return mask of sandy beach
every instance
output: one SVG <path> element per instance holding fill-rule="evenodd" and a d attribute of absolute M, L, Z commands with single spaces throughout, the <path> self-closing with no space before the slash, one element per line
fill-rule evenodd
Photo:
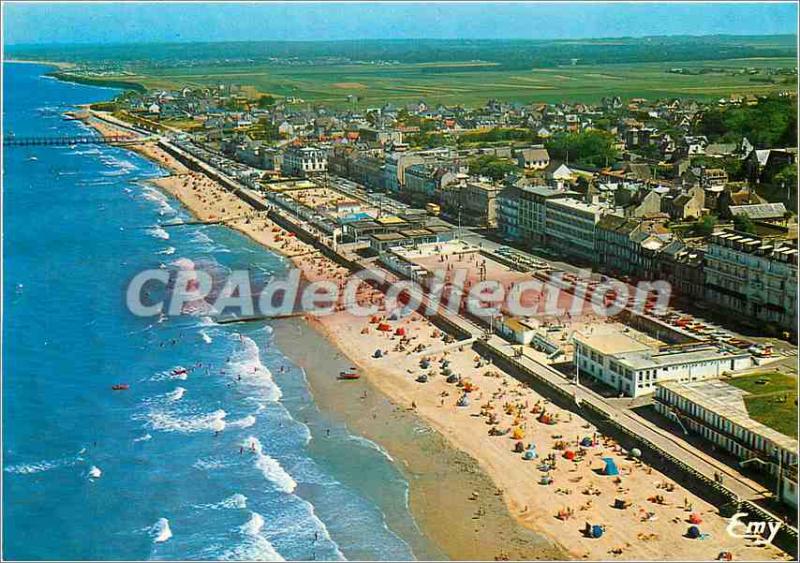
<path fill-rule="evenodd" d="M 68 70 L 75 67 L 76 65 L 72 63 L 61 61 L 37 60 L 15 59 L 4 59 L 3 62 L 6 63 L 29 64 L 35 64 L 51 66 L 57 67 L 60 70 Z"/>
<path fill-rule="evenodd" d="M 488 527 L 490 505 L 486 497 L 497 495 L 517 522 L 563 547 L 567 558 L 599 560 L 713 560 L 726 550 L 737 560 L 789 559 L 774 547 L 757 547 L 726 534 L 727 519 L 719 515 L 715 507 L 688 492 L 680 484 L 628 457 L 612 439 L 604 436 L 577 415 L 552 405 L 538 394 L 481 358 L 469 347 L 447 347 L 447 337 L 417 313 L 399 318 L 384 309 L 377 319 L 355 318 L 344 312 L 309 320 L 362 372 L 369 383 L 392 401 L 391 414 L 408 411 L 477 463 L 494 485 L 449 505 L 473 514 L 483 505 L 485 513 L 476 520 Z M 154 183 L 177 198 L 201 220 L 234 218 L 223 222 L 270 249 L 288 256 L 308 279 L 342 280 L 347 272 L 286 232 L 205 176 L 190 171 L 152 143 L 134 149 L 173 172 Z M 437 520 L 452 518 L 454 513 L 441 514 L 440 498 L 421 492 L 412 508 L 425 527 Z M 506 553 L 485 548 L 471 553 L 482 559 L 505 555 L 515 558 L 536 556 L 509 543 Z M 463 558 L 469 551 L 460 551 L 440 532 L 431 533 L 450 557 Z M 360 301 L 382 304 L 382 295 L 366 287 L 359 294 Z M 375 440 L 393 450 L 386 433 L 374 431 Z M 603 474 L 608 458 L 619 468 L 619 475 Z M 686 531 L 696 523 L 703 535 L 691 540 Z M 585 533 L 586 524 L 602 532 L 601 538 Z M 458 539 L 452 543 L 465 543 L 466 527 Z M 361 425 L 370 434 L 368 417 Z M 423 372 L 428 378 L 424 383 L 416 380 Z M 503 548 L 508 537 L 496 542 Z"/>
<path fill-rule="evenodd" d="M 520 524 L 509 512 L 494 483 L 471 456 L 456 448 L 417 413 L 394 402 L 366 377 L 358 381 L 340 382 L 330 375 L 350 368 L 351 362 L 318 328 L 317 323 L 308 323 L 302 319 L 288 319 L 274 323 L 276 343 L 283 353 L 304 370 L 318 406 L 359 434 L 381 445 L 399 465 L 409 484 L 409 505 L 419 527 L 451 560 L 490 560 L 502 556 L 515 560 L 538 559 L 565 559 L 565 553 L 551 541 Z"/>

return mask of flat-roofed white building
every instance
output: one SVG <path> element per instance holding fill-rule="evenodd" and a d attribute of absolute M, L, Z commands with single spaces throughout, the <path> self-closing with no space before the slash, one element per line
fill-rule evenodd
<path fill-rule="evenodd" d="M 748 466 L 758 467 L 779 479 L 781 500 L 796 508 L 798 495 L 797 480 L 797 462 L 798 450 L 797 441 L 751 418 L 743 399 L 748 393 L 721 381 L 690 382 L 668 381 L 657 383 L 655 395 L 655 407 L 658 412 L 672 420 L 676 420 L 688 431 L 698 434 L 742 461 L 753 460 Z"/>
<path fill-rule="evenodd" d="M 618 331 L 605 331 L 589 335 L 577 333 L 573 337 L 575 344 L 575 362 L 580 379 L 589 376 L 610 386 L 627 396 L 636 397 L 654 392 L 656 383 L 673 380 L 691 382 L 720 377 L 723 373 L 749 368 L 754 364 L 750 353 L 728 353 L 715 345 L 703 344 L 672 346 L 661 345 L 656 341 L 639 333 L 635 339 L 630 333 Z"/>

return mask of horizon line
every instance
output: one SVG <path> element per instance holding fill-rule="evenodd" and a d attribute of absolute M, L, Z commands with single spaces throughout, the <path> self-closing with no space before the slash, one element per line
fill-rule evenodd
<path fill-rule="evenodd" d="M 799 32 L 788 33 L 702 33 L 698 34 L 684 33 L 653 35 L 629 35 L 597 37 L 534 38 L 526 37 L 506 37 L 502 38 L 482 37 L 475 38 L 469 37 L 398 37 L 392 38 L 368 37 L 356 39 L 248 39 L 236 40 L 200 41 L 195 40 L 185 41 L 125 41 L 101 43 L 94 42 L 50 43 L 2 43 L 3 48 L 40 47 L 91 47 L 143 45 L 175 45 L 241 43 L 354 43 L 364 41 L 400 42 L 407 41 L 488 41 L 492 42 L 513 41 L 545 42 L 576 41 L 597 41 L 629 39 L 667 38 L 690 37 L 797 37 Z"/>

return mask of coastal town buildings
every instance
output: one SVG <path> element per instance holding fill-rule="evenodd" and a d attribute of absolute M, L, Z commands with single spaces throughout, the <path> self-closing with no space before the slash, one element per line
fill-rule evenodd
<path fill-rule="evenodd" d="M 701 382 L 671 381 L 657 382 L 655 390 L 655 409 L 662 415 L 677 422 L 687 430 L 702 437 L 718 448 L 736 457 L 742 463 L 746 463 L 771 475 L 778 483 L 775 490 L 779 499 L 793 507 L 797 507 L 798 488 L 797 470 L 798 452 L 797 441 L 751 418 L 744 400 L 747 393 L 722 381 L 714 380 Z"/>
<path fill-rule="evenodd" d="M 715 235 L 740 218 L 778 228 L 797 229 L 792 198 L 794 187 L 781 180 L 797 162 L 797 147 L 753 142 L 753 134 L 734 141 L 698 130 L 703 113 L 718 107 L 753 107 L 765 97 L 732 95 L 716 101 L 607 97 L 597 103 L 511 103 L 494 99 L 479 107 L 433 105 L 421 100 L 398 107 L 388 103 L 366 108 L 309 107 L 292 96 L 258 107 L 235 85 L 220 87 L 149 91 L 120 98 L 122 109 L 149 127 L 178 120 L 193 123 L 191 136 L 243 164 L 258 169 L 263 179 L 279 176 L 308 177 L 327 173 L 351 180 L 369 192 L 386 191 L 389 196 L 466 227 L 493 228 L 499 237 L 526 250 L 551 250 L 578 265 L 590 265 L 600 272 L 642 280 L 664 279 L 672 284 L 677 296 L 707 306 L 722 315 L 765 325 L 772 334 L 795 333 L 796 295 L 790 288 L 796 278 L 796 261 L 781 261 L 792 243 L 787 241 L 758 267 L 749 265 L 755 258 L 726 258 Z M 607 135 L 614 153 L 589 165 L 586 153 L 558 149 L 565 134 L 582 135 L 600 131 Z M 366 219 L 346 229 L 364 238 L 371 228 Z M 751 277 L 730 278 L 733 267 L 752 271 Z M 706 229 L 695 228 L 705 219 L 719 224 Z M 760 284 L 762 277 L 774 285 L 768 290 Z M 772 185 L 770 197 L 761 188 L 766 183 Z"/>
<path fill-rule="evenodd" d="M 797 241 L 773 236 L 761 236 L 743 233 L 728 229 L 711 236 L 704 258 L 705 298 L 709 303 L 718 305 L 727 310 L 755 321 L 774 325 L 783 330 L 797 331 L 797 279 L 798 256 Z"/>
<path fill-rule="evenodd" d="M 595 235 L 596 226 L 604 213 L 610 210 L 606 207 L 596 204 L 591 204 L 571 198 L 548 198 L 545 203 L 545 234 L 548 245 L 568 256 L 587 262 L 594 262 Z"/>
<path fill-rule="evenodd" d="M 310 147 L 291 147 L 284 151 L 281 167 L 282 172 L 288 176 L 303 177 L 321 174 L 327 172 L 327 152 L 321 149 Z"/>
<path fill-rule="evenodd" d="M 733 372 L 751 367 L 753 363 L 751 355 L 745 351 L 729 352 L 715 345 L 707 343 L 667 346 L 632 330 L 603 330 L 599 327 L 590 334 L 578 333 L 574 334 L 575 350 L 574 361 L 579 377 L 591 377 L 616 390 L 622 395 L 633 397 L 655 393 L 656 384 L 666 381 L 691 382 L 720 377 L 725 373 Z"/>
<path fill-rule="evenodd" d="M 595 240 L 595 261 L 605 271 L 619 275 L 636 275 L 638 279 L 656 279 L 658 257 L 661 251 L 673 238 L 672 233 L 663 225 L 663 221 L 628 218 L 609 214 L 603 216 L 596 225 Z"/>
<path fill-rule="evenodd" d="M 565 189 L 546 186 L 522 186 L 519 190 L 519 203 L 518 218 L 522 240 L 535 244 L 541 244 L 546 242 L 548 234 L 546 216 L 547 205 L 549 201 L 578 195 L 574 192 L 570 192 Z"/>
<path fill-rule="evenodd" d="M 497 229 L 502 238 L 511 242 L 520 242 L 524 239 L 523 235 L 523 231 L 520 224 L 520 208 L 521 200 L 520 196 L 521 190 L 513 186 L 508 186 L 498 192 L 496 199 L 497 211 Z"/>
<path fill-rule="evenodd" d="M 426 163 L 424 157 L 418 154 L 411 154 L 400 152 L 394 152 L 386 155 L 383 171 L 384 171 L 384 186 L 387 191 L 394 194 L 399 194 L 405 191 L 406 179 L 405 181 L 406 170 L 413 165 Z"/>
<path fill-rule="evenodd" d="M 546 148 L 542 145 L 529 148 L 521 149 L 516 152 L 516 156 L 518 164 L 521 168 L 532 170 L 544 170 L 550 163 L 550 157 Z"/>
<path fill-rule="evenodd" d="M 494 228 L 497 224 L 497 196 L 502 188 L 498 185 L 480 181 L 466 181 L 460 191 L 460 210 L 462 214 L 462 219 L 469 223 L 486 228 Z"/>

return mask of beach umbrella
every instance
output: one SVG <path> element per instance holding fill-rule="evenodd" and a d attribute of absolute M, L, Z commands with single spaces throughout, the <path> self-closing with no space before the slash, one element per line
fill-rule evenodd
<path fill-rule="evenodd" d="M 377 348 L 373 354 L 374 359 L 375 358 L 381 358 L 382 356 L 383 355 L 381 350 Z"/>
<path fill-rule="evenodd" d="M 428 376 L 425 374 L 420 374 L 416 379 L 417 382 L 422 383 L 426 383 L 428 380 Z"/>
<path fill-rule="evenodd" d="M 596 524 L 591 527 L 591 537 L 594 538 L 600 538 L 603 534 L 603 527 L 600 525 Z"/>
<path fill-rule="evenodd" d="M 637 458 L 641 457 L 642 453 L 640 449 L 636 448 L 631 448 L 630 453 L 631 457 L 636 458 Z"/>
<path fill-rule="evenodd" d="M 589 447 L 593 445 L 593 442 L 591 438 L 587 436 L 588 437 L 585 437 L 581 440 L 580 445 L 584 447 Z"/>
<path fill-rule="evenodd" d="M 688 528 L 687 532 L 687 536 L 690 538 L 695 539 L 700 537 L 701 533 L 699 527 L 695 525 L 693 525 Z"/>
<path fill-rule="evenodd" d="M 690 523 L 695 525 L 700 524 L 702 523 L 702 519 L 698 513 L 692 513 L 689 518 Z"/>
<path fill-rule="evenodd" d="M 564 458 L 568 460 L 574 460 L 575 458 L 575 452 L 571 450 L 566 450 L 563 455 Z"/>
<path fill-rule="evenodd" d="M 458 382 L 459 380 L 459 376 L 455 374 L 451 373 L 446 379 L 447 383 L 449 383 L 453 384 Z"/>

